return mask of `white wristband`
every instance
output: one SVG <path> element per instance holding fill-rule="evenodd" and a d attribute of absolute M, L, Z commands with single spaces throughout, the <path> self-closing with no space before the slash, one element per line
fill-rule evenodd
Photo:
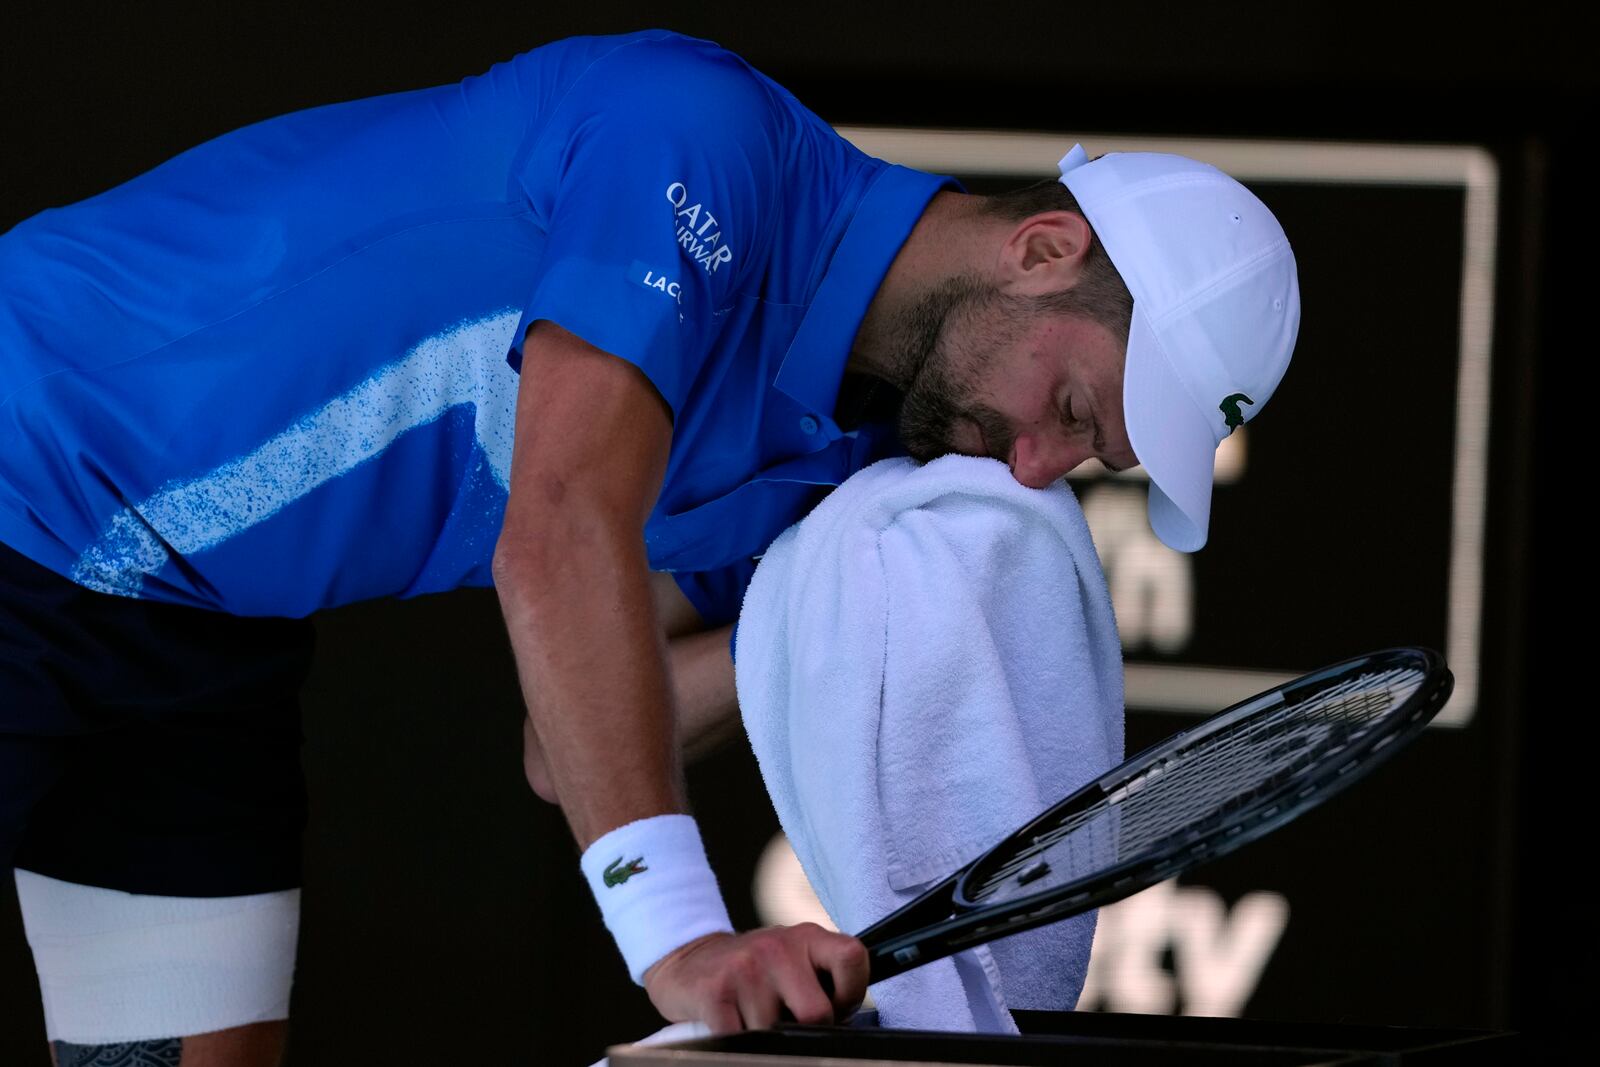
<path fill-rule="evenodd" d="M 644 971 L 671 952 L 697 938 L 716 932 L 732 932 L 733 928 L 694 820 L 688 815 L 670 814 L 642 819 L 617 828 L 595 841 L 583 854 L 580 866 L 635 983 L 643 985 Z"/>

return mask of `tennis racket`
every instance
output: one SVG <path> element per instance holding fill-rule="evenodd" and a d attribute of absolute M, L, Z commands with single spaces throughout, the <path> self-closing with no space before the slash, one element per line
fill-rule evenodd
<path fill-rule="evenodd" d="M 932 889 L 858 935 L 869 949 L 873 983 L 973 946 L 1073 916 L 1113 902 L 1198 865 L 1227 854 L 1279 828 L 1364 776 L 1422 729 L 1449 697 L 1454 681 L 1439 653 L 1419 648 L 1394 648 L 1338 663 L 1247 699 L 1140 753 L 1057 804 Z"/>

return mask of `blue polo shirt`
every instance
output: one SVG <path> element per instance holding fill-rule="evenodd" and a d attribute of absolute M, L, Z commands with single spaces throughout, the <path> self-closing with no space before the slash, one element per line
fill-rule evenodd
<path fill-rule="evenodd" d="M 299 615 L 353 601 L 485 584 L 506 501 L 522 340 L 532 322 L 547 319 L 640 368 L 673 412 L 673 438 L 663 488 L 643 533 L 652 568 L 671 571 L 709 622 L 733 619 L 756 556 L 830 488 L 897 445 L 885 426 L 843 432 L 831 416 L 854 333 L 889 265 L 934 192 L 954 182 L 882 163 L 854 149 L 780 87 L 715 45 L 661 31 L 555 42 L 457 84 L 287 114 L 218 138 L 94 199 L 34 216 L 0 238 L 0 542 L 97 591 L 255 615 Z"/>

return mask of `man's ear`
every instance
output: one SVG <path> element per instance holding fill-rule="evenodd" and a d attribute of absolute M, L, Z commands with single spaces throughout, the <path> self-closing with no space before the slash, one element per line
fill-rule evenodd
<path fill-rule="evenodd" d="M 1031 216 L 1018 224 L 1001 246 L 997 267 L 999 285 L 1004 291 L 1021 296 L 1039 296 L 1067 289 L 1076 284 L 1093 238 L 1091 229 L 1083 215 L 1067 211 L 1050 211 Z"/>

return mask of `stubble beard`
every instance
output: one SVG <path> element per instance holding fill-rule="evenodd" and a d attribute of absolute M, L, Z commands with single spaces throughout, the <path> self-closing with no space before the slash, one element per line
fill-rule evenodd
<path fill-rule="evenodd" d="M 1004 460 L 1011 451 L 1014 435 L 1004 417 L 977 401 L 979 384 L 992 361 L 992 345 L 1004 341 L 995 335 L 997 324 L 1003 334 L 1003 315 L 999 324 L 984 322 L 1011 302 L 970 276 L 957 276 L 930 290 L 898 319 L 896 324 L 905 382 L 897 429 L 903 446 L 911 457 L 922 463 L 958 451 L 954 443 L 954 430 L 960 420 L 970 421 L 981 431 L 990 456 Z M 977 340 L 985 333 L 991 334 L 985 343 Z"/>

